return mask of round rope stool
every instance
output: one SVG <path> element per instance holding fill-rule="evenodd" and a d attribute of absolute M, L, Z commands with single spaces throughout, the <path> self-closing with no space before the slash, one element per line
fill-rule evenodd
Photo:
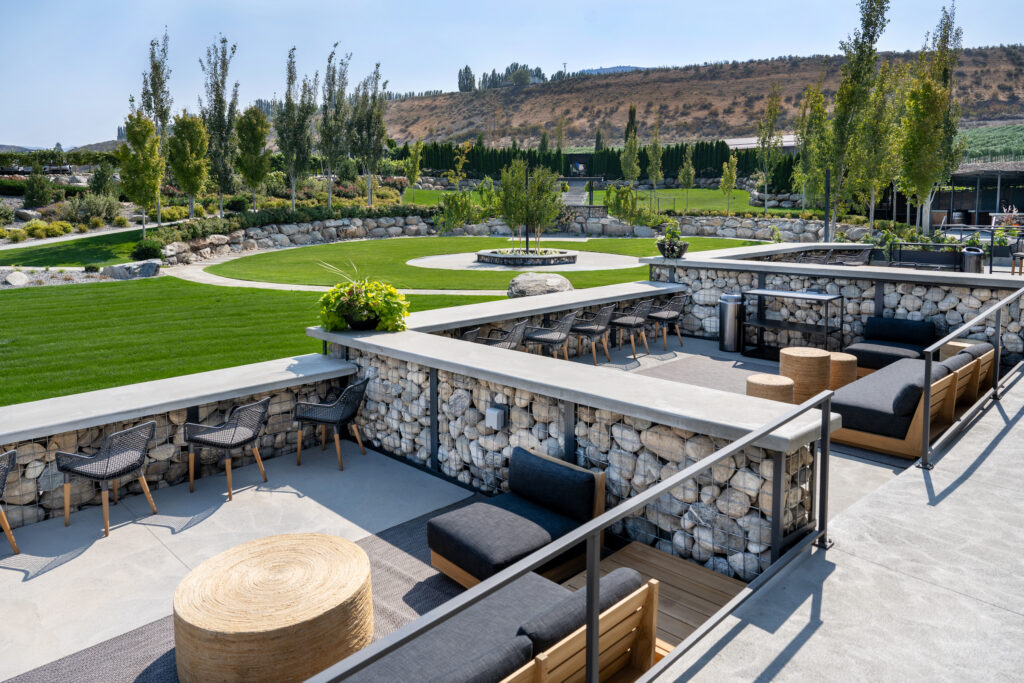
<path fill-rule="evenodd" d="M 829 388 L 830 380 L 830 353 L 824 350 L 808 347 L 788 347 L 780 350 L 780 359 L 779 374 L 794 379 L 794 402 L 800 404 L 816 394 Z"/>
<path fill-rule="evenodd" d="M 764 374 L 753 374 L 746 377 L 746 395 L 780 402 L 793 403 L 794 391 L 794 383 L 791 378 L 778 375 Z"/>
<path fill-rule="evenodd" d="M 857 378 L 857 357 L 851 354 L 836 352 L 830 352 L 830 377 L 829 388 L 834 391 L 856 380 Z"/>
<path fill-rule="evenodd" d="M 178 586 L 172 600 L 177 671 L 180 681 L 298 681 L 310 677 L 369 644 L 374 630 L 369 560 L 365 552 L 353 542 L 332 535 L 308 534 L 277 535 L 245 543 L 213 556 L 191 571 Z"/>

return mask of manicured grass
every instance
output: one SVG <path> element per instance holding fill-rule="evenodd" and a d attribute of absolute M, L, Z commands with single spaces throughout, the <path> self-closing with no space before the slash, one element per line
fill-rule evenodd
<path fill-rule="evenodd" d="M 507 239 L 487 237 L 425 237 L 401 239 L 335 243 L 254 255 L 209 267 L 208 272 L 231 278 L 298 284 L 333 285 L 340 279 L 321 266 L 321 262 L 336 266 L 353 278 L 367 277 L 387 281 L 401 289 L 506 289 L 515 272 L 430 269 L 406 265 L 407 260 L 423 256 L 477 251 L 482 249 L 511 246 Z M 593 239 L 586 242 L 561 242 L 553 239 L 542 241 L 545 247 L 641 256 L 657 255 L 655 239 Z M 615 270 L 562 272 L 577 288 L 596 286 L 647 279 L 647 267 Z M 691 252 L 756 244 L 751 242 L 710 238 L 688 237 Z"/>
<path fill-rule="evenodd" d="M 0 265 L 11 265 L 33 267 L 83 266 L 92 264 L 99 265 L 108 265 L 132 261 L 131 253 L 135 245 L 141 238 L 141 229 L 116 233 L 104 234 L 78 239 L 46 244 L 34 245 L 0 251 Z"/>
<path fill-rule="evenodd" d="M 320 350 L 320 342 L 305 336 L 304 327 L 317 323 L 317 293 L 221 287 L 191 283 L 170 276 L 144 280 L 32 288 L 0 292 L 0 308 L 3 312 L 0 342 L 0 406 L 15 403 L 263 361 Z M 409 296 L 412 311 L 488 300 L 492 297 Z"/>

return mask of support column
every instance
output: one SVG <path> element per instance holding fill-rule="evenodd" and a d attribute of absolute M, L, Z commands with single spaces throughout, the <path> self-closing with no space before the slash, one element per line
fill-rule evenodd
<path fill-rule="evenodd" d="M 430 469 L 437 471 L 439 467 L 438 457 L 439 449 L 438 406 L 438 380 L 436 368 L 429 368 L 429 394 L 428 398 L 429 422 L 429 465 Z"/>
<path fill-rule="evenodd" d="M 997 182 L 996 205 L 996 212 L 1002 212 L 1001 197 L 1001 172 L 997 172 Z"/>

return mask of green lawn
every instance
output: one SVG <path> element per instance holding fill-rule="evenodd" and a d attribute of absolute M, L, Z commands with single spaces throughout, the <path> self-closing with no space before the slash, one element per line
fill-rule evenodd
<path fill-rule="evenodd" d="M 217 275 L 245 280 L 258 280 L 294 284 L 333 285 L 340 279 L 321 266 L 320 261 L 338 267 L 352 278 L 367 277 L 386 281 L 402 289 L 506 289 L 515 272 L 430 269 L 406 265 L 407 260 L 423 256 L 466 252 L 511 245 L 507 239 L 487 237 L 423 237 L 403 239 L 343 242 L 258 254 L 211 266 L 206 270 Z M 639 256 L 657 255 L 654 239 L 593 239 L 586 242 L 561 242 L 553 239 L 543 241 L 543 246 L 585 251 L 594 251 Z M 615 270 L 563 272 L 576 289 L 646 279 L 648 268 L 643 267 Z M 756 242 L 690 237 L 690 251 L 697 251 L 749 245 Z"/>
<path fill-rule="evenodd" d="M 0 251 L 0 265 L 10 265 L 32 267 L 84 266 L 89 264 L 107 265 L 132 261 L 131 253 L 135 245 L 141 238 L 141 229 L 110 234 L 102 234 L 91 237 L 46 244 L 33 245 Z"/>
<path fill-rule="evenodd" d="M 32 288 L 0 292 L 3 320 L 0 330 L 0 406 L 16 403 L 320 351 L 320 343 L 304 335 L 305 326 L 317 323 L 316 293 L 221 287 L 191 283 L 170 276 L 144 280 Z M 410 296 L 412 311 L 483 301 L 492 297 L 438 296 Z"/>

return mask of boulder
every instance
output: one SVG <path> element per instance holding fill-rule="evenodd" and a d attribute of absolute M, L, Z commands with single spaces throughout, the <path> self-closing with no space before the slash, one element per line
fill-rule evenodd
<path fill-rule="evenodd" d="M 28 277 L 25 273 L 18 271 L 10 271 L 4 279 L 4 282 L 9 285 L 18 287 L 26 285 L 29 281 Z"/>
<path fill-rule="evenodd" d="M 103 267 L 100 271 L 100 275 L 114 279 L 121 280 L 131 279 L 132 275 L 129 269 L 123 265 L 111 265 Z"/>
<path fill-rule="evenodd" d="M 140 263 L 138 266 L 137 276 L 141 278 L 156 276 L 159 272 L 160 268 L 160 262 L 155 260 L 150 260 Z"/>
<path fill-rule="evenodd" d="M 537 273 L 529 272 L 517 276 L 510 281 L 507 294 L 509 298 L 515 298 L 567 291 L 572 291 L 573 287 L 567 278 L 553 273 Z"/>
<path fill-rule="evenodd" d="M 29 221 L 39 219 L 42 217 L 40 212 L 28 209 L 19 209 L 14 212 L 15 219 L 21 221 Z"/>

